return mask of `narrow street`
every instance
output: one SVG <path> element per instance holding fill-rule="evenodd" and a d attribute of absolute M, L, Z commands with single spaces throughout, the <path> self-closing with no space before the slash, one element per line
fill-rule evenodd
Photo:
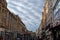
<path fill-rule="evenodd" d="M 60 40 L 60 0 L 0 0 L 0 40 Z"/>

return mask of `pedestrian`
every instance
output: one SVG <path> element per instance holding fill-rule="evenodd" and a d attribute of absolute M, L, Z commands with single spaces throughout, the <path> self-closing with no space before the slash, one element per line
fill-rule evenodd
<path fill-rule="evenodd" d="M 37 40 L 40 40 L 39 36 L 38 35 Z"/>
<path fill-rule="evenodd" d="M 40 40 L 43 40 L 41 37 Z"/>

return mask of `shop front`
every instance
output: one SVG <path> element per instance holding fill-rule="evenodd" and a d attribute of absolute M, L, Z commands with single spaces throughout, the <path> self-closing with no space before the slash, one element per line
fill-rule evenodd
<path fill-rule="evenodd" d="M 5 28 L 0 28 L 0 40 L 4 40 L 5 38 Z"/>
<path fill-rule="evenodd" d="M 17 36 L 17 40 L 24 40 L 24 34 L 18 33 Z"/>
<path fill-rule="evenodd" d="M 4 40 L 5 36 L 3 31 L 0 31 L 0 40 Z"/>
<path fill-rule="evenodd" d="M 53 28 L 51 28 L 51 30 L 53 37 L 52 35 L 53 39 L 54 40 L 60 40 L 60 25 L 57 26 Z"/>

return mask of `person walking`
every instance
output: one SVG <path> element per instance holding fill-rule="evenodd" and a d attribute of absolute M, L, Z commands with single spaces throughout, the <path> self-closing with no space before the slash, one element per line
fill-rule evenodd
<path fill-rule="evenodd" d="M 37 40 L 43 40 L 41 37 L 40 39 L 38 35 Z"/>
<path fill-rule="evenodd" d="M 40 40 L 39 36 L 38 35 L 37 40 Z"/>

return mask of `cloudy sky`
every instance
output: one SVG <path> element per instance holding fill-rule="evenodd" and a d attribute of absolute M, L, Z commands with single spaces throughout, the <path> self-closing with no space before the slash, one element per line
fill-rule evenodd
<path fill-rule="evenodd" d="M 44 4 L 45 1 L 43 0 L 7 0 L 8 6 L 7 6 L 9 10 L 19 16 L 22 20 L 26 26 L 28 30 L 35 32 L 38 27 L 39 27 L 41 20 L 42 12 Z"/>

